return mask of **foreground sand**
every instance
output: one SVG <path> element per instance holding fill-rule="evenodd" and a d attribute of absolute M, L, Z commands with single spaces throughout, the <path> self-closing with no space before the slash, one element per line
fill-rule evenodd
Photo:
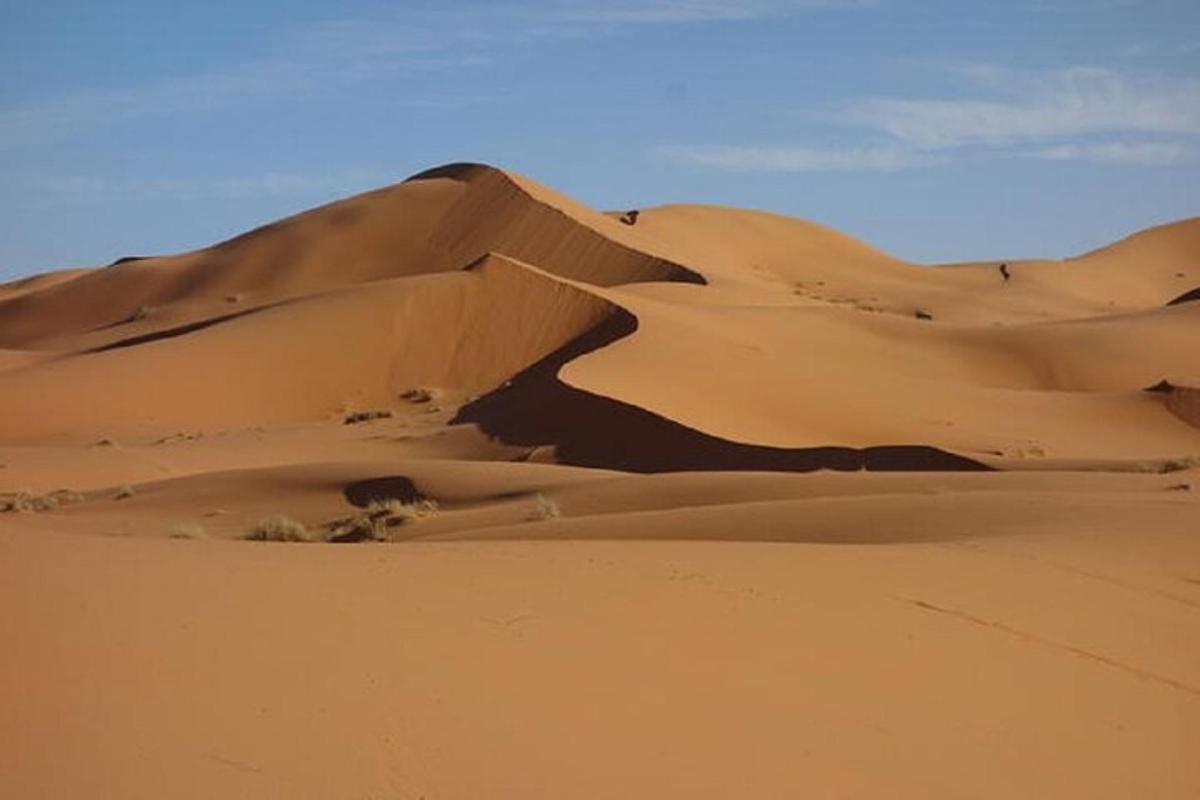
<path fill-rule="evenodd" d="M 916 266 L 824 228 L 770 214 L 687 205 L 644 210 L 630 226 L 521 177 L 480 165 L 453 165 L 265 227 L 205 250 L 36 276 L 0 287 L 0 507 L 0 551 L 0 797 L 1196 797 L 1200 787 L 1200 301 L 1200 219 L 1162 226 L 1069 261 Z M 399 511 L 377 517 L 371 543 L 324 542 L 386 499 L 436 502 L 436 512 L 406 523 Z M 284 514 L 306 526 L 311 543 L 243 542 L 248 529 L 269 514 Z M 346 425 L 361 410 L 391 415 Z"/>
<path fill-rule="evenodd" d="M 1057 533 L 949 543 L 896 545 L 563 542 L 425 543 L 399 547 L 328 547 L 87 537 L 11 531 L 0 537 L 0 633 L 9 648 L 0 670 L 7 697 L 0 715 L 0 793 L 7 797 L 940 797 L 1187 797 L 1200 789 L 1195 749 L 1200 726 L 1200 545 L 1194 535 L 1146 530 L 1123 533 Z"/>

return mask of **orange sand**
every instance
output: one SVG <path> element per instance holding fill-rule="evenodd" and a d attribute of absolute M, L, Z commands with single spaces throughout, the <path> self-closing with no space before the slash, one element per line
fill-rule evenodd
<path fill-rule="evenodd" d="M 201 251 L 36 276 L 0 286 L 0 508 L 18 491 L 76 490 L 54 509 L 0 514 L 0 797 L 1193 797 L 1200 782 L 1200 301 L 1181 300 L 1200 285 L 1200 218 L 1161 226 L 1068 261 L 989 262 L 929 267 L 903 262 L 821 226 L 765 213 L 691 205 L 644 209 L 631 226 L 519 176 L 481 165 L 452 165 L 281 221 Z M 286 513 L 321 539 L 383 497 L 436 500 L 437 512 L 403 525 L 399 515 L 380 517 L 380 544 L 238 542 L 261 517 Z M 377 410 L 392 416 L 347 426 L 347 413 Z"/>

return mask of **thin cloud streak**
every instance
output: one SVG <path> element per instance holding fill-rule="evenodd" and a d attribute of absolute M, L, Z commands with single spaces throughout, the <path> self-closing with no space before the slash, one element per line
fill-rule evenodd
<path fill-rule="evenodd" d="M 1074 68 L 1041 75 L 977 70 L 974 77 L 1000 90 L 1006 97 L 998 99 L 953 99 L 865 98 L 852 102 L 842 115 L 846 121 L 882 132 L 915 147 L 926 149 L 952 148 L 973 145 L 1000 145 L 1074 136 L 1136 132 L 1140 133 L 1200 135 L 1200 79 L 1133 78 L 1107 69 Z"/>
<path fill-rule="evenodd" d="M 823 118 L 833 125 L 854 130 L 874 145 L 833 149 L 813 148 L 800 141 L 794 146 L 665 146 L 659 153 L 676 161 L 725 170 L 763 172 L 791 172 L 829 170 L 898 170 L 980 158 L 1026 158 L 1152 167 L 1195 162 L 1200 133 L 1200 79 L 1191 76 L 1171 77 L 1124 74 L 1110 69 L 1077 67 L 1045 72 L 1015 70 L 992 64 L 968 64 L 951 70 L 975 89 L 975 95 L 951 99 L 866 97 L 851 100 Z"/>
<path fill-rule="evenodd" d="M 590 3 L 562 3 L 554 15 L 566 21 L 623 24 L 654 24 L 753 20 L 790 16 L 816 9 L 859 8 L 877 5 L 873 0 L 655 0 L 651 2 L 624 2 L 612 3 L 600 8 Z"/>
<path fill-rule="evenodd" d="M 1197 162 L 1197 149 L 1180 143 L 1170 142 L 1102 142 L 1100 143 L 1062 144 L 1031 151 L 1025 154 L 1029 157 L 1052 160 L 1073 160 L 1137 166 L 1166 166 Z"/>
<path fill-rule="evenodd" d="M 321 175 L 302 174 L 272 171 L 255 174 L 198 178 L 145 178 L 115 179 L 75 175 L 43 177 L 29 180 L 27 187 L 33 199 L 84 205 L 109 202 L 118 198 L 134 196 L 172 201 L 189 201 L 197 199 L 236 200 L 269 197 L 281 197 L 339 195 L 365 190 L 401 180 L 403 176 L 386 175 L 373 170 L 354 169 Z"/>
<path fill-rule="evenodd" d="M 736 172 L 806 172 L 829 171 L 893 171 L 929 165 L 936 160 L 933 156 L 908 149 L 889 147 L 874 147 L 831 149 L 803 147 L 699 147 L 676 146 L 661 148 L 662 154 L 671 160 Z"/>
<path fill-rule="evenodd" d="M 592 4 L 568 0 L 547 3 L 523 1 L 512 3 L 419 4 L 394 12 L 309 23 L 287 32 L 264 53 L 227 70 L 162 79 L 116 90 L 84 93 L 35 104 L 0 109 L 0 148 L 8 148 L 68 137 L 108 123 L 223 108 L 265 98 L 310 95 L 374 81 L 392 80 L 437 71 L 441 72 L 484 67 L 517 42 L 604 34 L 605 30 L 628 25 L 731 21 L 791 16 L 816 8 L 852 8 L 873 5 L 875 0 L 653 0 L 649 2 L 620 2 L 597 10 Z M 442 106 L 455 105 L 453 98 Z"/>

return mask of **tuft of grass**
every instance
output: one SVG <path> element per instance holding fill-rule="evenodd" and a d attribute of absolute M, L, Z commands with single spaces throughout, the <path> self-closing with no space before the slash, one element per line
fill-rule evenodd
<path fill-rule="evenodd" d="M 1133 471 L 1144 473 L 1166 474 L 1188 470 L 1200 466 L 1200 455 L 1194 455 L 1181 458 L 1147 462 L 1141 462 L 1134 465 Z"/>
<path fill-rule="evenodd" d="M 50 493 L 49 496 L 54 498 L 59 505 L 67 505 L 82 502 L 86 499 L 85 495 L 75 490 L 63 489 L 59 489 Z"/>
<path fill-rule="evenodd" d="M 147 318 L 154 310 L 152 306 L 146 305 L 140 305 L 131 313 L 128 319 L 129 322 L 135 322 Z"/>
<path fill-rule="evenodd" d="M 180 522 L 171 526 L 168 533 L 169 537 L 173 539 L 202 539 L 207 537 L 207 532 L 203 526 L 194 522 Z"/>
<path fill-rule="evenodd" d="M 382 518 L 365 515 L 361 515 L 338 520 L 330 526 L 329 541 L 338 543 L 372 541 L 383 541 L 387 539 L 386 521 Z"/>
<path fill-rule="evenodd" d="M 413 523 L 436 514 L 439 510 L 436 501 L 425 499 L 407 503 L 395 498 L 374 498 L 368 504 L 362 514 L 336 521 L 330 527 L 329 541 L 337 542 L 388 541 L 388 529 L 391 524 L 403 525 Z"/>
<path fill-rule="evenodd" d="M 397 503 L 393 501 L 389 504 L 388 513 L 390 517 L 399 520 L 399 524 L 408 524 L 438 514 L 439 507 L 436 501 L 428 499 L 422 499 L 411 503 Z"/>
<path fill-rule="evenodd" d="M 438 396 L 438 392 L 432 389 L 419 387 L 414 387 L 401 394 L 400 397 L 414 404 L 418 404 L 430 402 Z"/>
<path fill-rule="evenodd" d="M 19 513 L 52 511 L 64 505 L 83 501 L 85 496 L 72 490 L 60 489 L 50 493 L 39 495 L 27 490 L 20 490 L 8 494 L 0 495 L 0 512 L 10 512 Z"/>
<path fill-rule="evenodd" d="M 114 494 L 114 499 L 119 500 L 129 499 L 135 495 L 134 489 L 129 484 L 125 484 L 118 487 L 117 488 Z"/>
<path fill-rule="evenodd" d="M 543 521 L 560 518 L 562 514 L 561 510 L 555 500 L 539 492 L 536 496 L 534 509 L 530 513 L 528 520 L 533 521 Z"/>
<path fill-rule="evenodd" d="M 368 410 L 348 413 L 344 418 L 344 424 L 347 425 L 357 424 L 374 420 L 388 418 L 392 417 L 392 412 L 387 410 Z"/>
<path fill-rule="evenodd" d="M 1200 467 L 1200 455 L 1193 455 L 1184 458 L 1168 460 L 1162 463 L 1161 471 L 1164 473 L 1183 471 L 1197 467 Z"/>
<path fill-rule="evenodd" d="M 319 541 L 320 535 L 311 532 L 301 523 L 283 515 L 276 514 L 260 520 L 251 527 L 245 535 L 245 539 L 255 541 L 300 542 Z"/>

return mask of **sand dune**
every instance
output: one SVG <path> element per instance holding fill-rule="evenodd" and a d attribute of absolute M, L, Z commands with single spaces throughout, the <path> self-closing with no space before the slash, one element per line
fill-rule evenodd
<path fill-rule="evenodd" d="M 0 510 L 0 581 L 0 690 L 0 796 L 271 797 L 1194 796 L 1200 781 L 1193 754 L 1200 728 L 1200 325 L 1200 217 L 1158 227 L 1065 261 L 991 261 L 935 266 L 911 264 L 823 226 L 762 212 L 688 204 L 602 213 L 524 177 L 485 165 L 453 164 L 279 221 L 201 250 L 36 275 L 0 286 Z M 312 545 L 237 541 L 268 514 L 292 518 Z M 378 539 L 378 543 L 335 547 L 328 539 Z"/>

